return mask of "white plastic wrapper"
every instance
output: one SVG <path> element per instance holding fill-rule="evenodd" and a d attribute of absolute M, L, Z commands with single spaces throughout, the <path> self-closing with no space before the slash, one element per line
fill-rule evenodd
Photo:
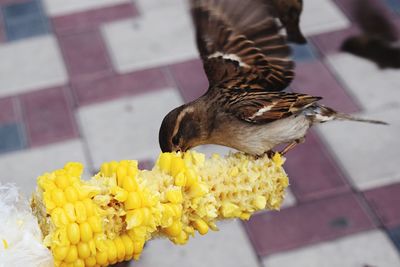
<path fill-rule="evenodd" d="M 52 256 L 50 252 L 41 242 L 42 238 L 40 229 L 36 219 L 33 215 L 28 201 L 19 193 L 18 189 L 15 185 L 9 184 L 4 185 L 0 183 L 0 267 L 18 266 L 25 267 L 50 267 L 54 266 Z"/>

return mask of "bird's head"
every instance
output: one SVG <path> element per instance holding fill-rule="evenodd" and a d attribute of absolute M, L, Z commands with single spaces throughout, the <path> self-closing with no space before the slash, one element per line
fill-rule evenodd
<path fill-rule="evenodd" d="M 160 147 L 163 152 L 184 151 L 196 146 L 202 144 L 200 121 L 200 117 L 196 116 L 195 109 L 190 106 L 184 105 L 173 110 L 166 115 L 162 122 L 159 133 L 159 143 Z"/>

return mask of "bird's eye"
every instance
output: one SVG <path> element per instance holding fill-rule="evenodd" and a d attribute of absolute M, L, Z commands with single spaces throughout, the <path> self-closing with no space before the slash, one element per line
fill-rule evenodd
<path fill-rule="evenodd" d="M 180 145 L 179 144 L 179 138 L 176 134 L 172 139 L 172 143 L 176 146 Z"/>

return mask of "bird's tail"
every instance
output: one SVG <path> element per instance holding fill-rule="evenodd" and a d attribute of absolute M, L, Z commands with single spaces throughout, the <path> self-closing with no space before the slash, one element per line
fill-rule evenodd
<path fill-rule="evenodd" d="M 318 104 L 316 104 L 312 106 L 313 117 L 313 121 L 321 123 L 328 121 L 335 120 L 340 120 L 355 121 L 369 123 L 384 125 L 388 125 L 388 123 L 383 121 L 370 119 L 360 118 L 349 114 L 337 112 L 334 110 L 328 107 Z"/>

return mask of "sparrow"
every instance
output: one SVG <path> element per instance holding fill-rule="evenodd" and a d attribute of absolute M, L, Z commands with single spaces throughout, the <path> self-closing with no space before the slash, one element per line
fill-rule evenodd
<path fill-rule="evenodd" d="M 319 103 L 320 97 L 291 92 L 282 92 L 290 83 L 294 76 L 294 62 L 289 58 L 290 50 L 285 37 L 279 34 L 279 28 L 273 16 L 266 17 L 265 12 L 255 0 L 191 0 L 191 11 L 194 23 L 197 45 L 210 84 L 206 93 L 196 100 L 176 108 L 167 114 L 162 122 L 159 133 L 159 144 L 163 152 L 182 151 L 204 144 L 215 144 L 229 147 L 256 156 L 269 155 L 274 147 L 281 144 L 288 144 L 282 153 L 286 153 L 297 144 L 302 142 L 309 128 L 314 124 L 334 120 L 353 120 L 384 124 L 384 122 L 356 118 L 336 111 Z"/>
<path fill-rule="evenodd" d="M 302 12 L 303 8 L 303 0 L 264 0 L 266 4 L 270 7 L 274 15 L 279 19 L 283 26 L 286 30 L 287 36 L 287 40 L 294 43 L 301 44 L 305 44 L 307 41 L 302 33 L 299 25 L 300 21 L 300 16 Z"/>
<path fill-rule="evenodd" d="M 353 13 L 356 22 L 362 31 L 361 35 L 352 36 L 346 39 L 341 46 L 341 50 L 352 54 L 361 57 L 368 59 L 374 62 L 381 68 L 400 68 L 400 45 L 396 28 L 380 9 L 375 6 L 371 1 L 363 0 L 358 0 L 354 2 Z"/>

